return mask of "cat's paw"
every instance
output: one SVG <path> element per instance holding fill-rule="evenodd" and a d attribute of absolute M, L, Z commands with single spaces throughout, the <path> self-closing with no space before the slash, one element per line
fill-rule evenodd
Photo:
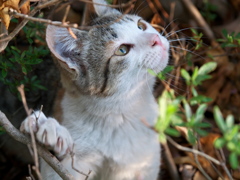
<path fill-rule="evenodd" d="M 42 112 L 38 111 L 36 111 L 22 122 L 20 129 L 22 132 L 30 134 L 30 127 L 36 135 L 36 140 L 48 147 L 56 153 L 59 157 L 64 155 L 72 151 L 73 145 L 73 141 L 71 136 L 67 129 L 63 126 L 58 123 L 54 118 L 47 118 Z"/>

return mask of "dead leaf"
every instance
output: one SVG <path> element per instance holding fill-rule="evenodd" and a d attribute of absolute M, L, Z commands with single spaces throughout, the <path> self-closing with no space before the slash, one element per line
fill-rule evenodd
<path fill-rule="evenodd" d="M 0 10 L 0 16 L 3 24 L 5 25 L 6 29 L 8 29 L 10 21 L 10 17 L 8 13 L 9 9 L 10 8 L 6 7 Z"/>
<path fill-rule="evenodd" d="M 30 9 L 30 0 L 27 1 L 22 5 L 20 9 L 22 14 L 28 14 Z"/>
<path fill-rule="evenodd" d="M 161 24 L 162 22 L 162 20 L 160 16 L 158 16 L 160 15 L 156 13 L 156 15 L 155 13 L 151 21 L 151 24 Z"/>
<path fill-rule="evenodd" d="M 8 29 L 10 22 L 11 19 L 9 14 L 8 11 L 9 13 L 9 8 L 11 8 L 17 11 L 19 11 L 19 1 L 21 0 L 0 0 L 0 17 L 4 25 L 5 25 L 6 29 Z"/>

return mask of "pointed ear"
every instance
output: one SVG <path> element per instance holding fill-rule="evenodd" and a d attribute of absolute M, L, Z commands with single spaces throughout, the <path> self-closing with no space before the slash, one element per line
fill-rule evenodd
<path fill-rule="evenodd" d="M 57 59 L 60 66 L 66 70 L 71 74 L 75 76 L 75 77 L 79 75 L 79 67 L 77 63 L 71 58 L 74 54 L 73 55 L 74 51 L 78 50 L 81 43 L 81 39 L 79 39 L 79 37 L 83 36 L 82 34 L 86 35 L 87 37 L 87 32 L 75 29 L 71 29 L 76 36 L 78 37 L 76 40 L 69 32 L 66 28 L 59 27 L 51 25 L 48 25 L 46 32 L 46 41 L 50 50 Z"/>
<path fill-rule="evenodd" d="M 108 15 L 112 14 L 116 14 L 121 15 L 121 13 L 119 11 L 108 6 L 107 2 L 104 0 L 93 0 L 94 6 L 94 8 L 98 16 Z"/>

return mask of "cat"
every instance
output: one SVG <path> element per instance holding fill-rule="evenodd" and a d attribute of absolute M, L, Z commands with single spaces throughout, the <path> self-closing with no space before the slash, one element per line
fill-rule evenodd
<path fill-rule="evenodd" d="M 41 112 L 36 112 L 24 120 L 21 127 L 22 131 L 29 133 L 29 123 L 30 123 L 38 141 L 53 150 L 62 163 L 77 180 L 84 180 L 85 176 L 77 172 L 75 168 L 86 174 L 91 170 L 88 180 L 157 180 L 159 172 L 161 147 L 158 138 L 158 134 L 151 129 L 158 115 L 158 107 L 152 93 L 155 78 L 147 72 L 149 68 L 157 74 L 167 66 L 169 55 L 169 41 L 157 32 L 152 26 L 137 15 L 126 15 L 108 6 L 104 0 L 93 0 L 95 10 L 98 16 L 92 23 L 92 28 L 88 31 L 71 28 L 76 37 L 72 36 L 66 28 L 48 25 L 46 32 L 46 42 L 53 55 L 60 70 L 62 83 L 66 91 L 62 101 L 63 119 L 61 125 L 53 118 L 48 118 Z M 41 173 L 44 180 L 56 180 L 61 179 L 42 159 L 41 166 Z M 73 167 L 70 152 L 74 153 L 74 169 Z M 39 120 L 35 120 L 39 113 Z"/>

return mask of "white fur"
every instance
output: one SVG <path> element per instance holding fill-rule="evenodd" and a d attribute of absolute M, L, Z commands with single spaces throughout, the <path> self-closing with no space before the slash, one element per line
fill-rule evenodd
<path fill-rule="evenodd" d="M 79 173 L 72 168 L 72 160 L 68 152 L 70 150 L 74 151 L 74 168 L 86 174 L 91 170 L 91 172 L 89 180 L 156 180 L 158 175 L 160 163 L 160 145 L 158 141 L 158 135 L 150 127 L 154 126 L 158 113 L 157 104 L 152 94 L 153 85 L 155 80 L 152 76 L 147 73 L 147 68 L 153 69 L 156 73 L 164 69 L 168 61 L 168 54 L 169 44 L 167 40 L 158 34 L 158 32 L 147 23 L 142 20 L 147 26 L 145 31 L 138 30 L 137 23 L 139 20 L 139 16 L 130 16 L 135 22 L 128 22 L 123 26 L 116 23 L 110 26 L 119 32 L 117 32 L 119 38 L 107 47 L 105 54 L 110 57 L 121 44 L 131 44 L 135 45 L 125 57 L 125 61 L 129 62 L 127 67 L 117 80 L 116 86 L 116 91 L 112 96 L 102 97 L 83 95 L 79 93 L 72 95 L 70 89 L 65 95 L 62 102 L 63 116 L 63 121 L 61 126 L 52 118 L 47 118 L 41 113 L 37 129 L 37 123 L 33 115 L 24 121 L 21 129 L 26 132 L 29 132 L 28 124 L 32 124 L 34 130 L 37 134 L 37 138 L 41 143 L 49 145 L 54 150 L 62 157 L 62 163 L 77 180 L 84 180 L 85 176 Z M 41 167 L 43 179 L 48 180 L 57 180 L 61 178 L 42 160 Z M 65 61 L 60 54 L 61 49 L 54 45 L 59 43 L 54 40 L 47 40 L 49 47 L 61 61 Z M 157 34 L 162 42 L 162 46 L 151 46 L 149 39 Z M 97 9 L 99 16 L 105 12 L 109 12 L 113 11 L 102 7 Z M 109 65 L 121 57 L 113 56 Z M 51 37 L 51 25 L 47 31 L 47 37 Z M 63 139 L 63 144 L 59 147 L 58 138 Z M 93 2 L 106 3 L 102 0 L 96 0 Z M 74 150 L 70 149 L 73 141 L 74 143 Z M 72 43 L 69 48 L 75 47 Z M 56 41 L 59 37 L 55 35 Z M 54 32 L 53 35 L 58 33 Z"/>
<path fill-rule="evenodd" d="M 136 180 L 141 178 L 144 180 L 153 180 L 157 178 L 160 162 L 160 146 L 158 140 L 157 134 L 148 127 L 144 122 L 150 126 L 154 126 L 154 120 L 157 115 L 157 105 L 152 95 L 147 88 L 137 86 L 124 96 L 117 96 L 105 98 L 101 98 L 87 97 L 83 96 L 76 99 L 66 94 L 62 103 L 64 112 L 64 119 L 63 124 L 70 132 L 75 144 L 74 148 L 75 158 L 75 166 L 78 170 L 87 174 L 89 170 L 92 170 L 91 177 L 93 178 L 96 174 L 98 180 Z M 86 178 L 72 169 L 71 164 L 72 160 L 68 154 L 62 162 L 74 176 L 77 180 Z M 44 163 L 42 167 L 42 172 L 45 179 L 59 179 L 57 175 Z"/>

